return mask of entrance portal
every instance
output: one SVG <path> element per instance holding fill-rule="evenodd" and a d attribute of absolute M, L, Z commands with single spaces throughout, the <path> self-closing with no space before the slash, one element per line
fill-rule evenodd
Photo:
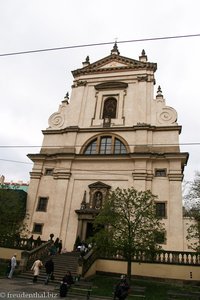
<path fill-rule="evenodd" d="M 93 223 L 89 222 L 87 222 L 86 236 L 86 240 L 91 237 L 93 237 L 95 233 L 94 230 Z"/>

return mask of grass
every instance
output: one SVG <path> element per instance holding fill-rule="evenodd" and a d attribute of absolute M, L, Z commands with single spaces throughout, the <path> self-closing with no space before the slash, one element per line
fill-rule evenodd
<path fill-rule="evenodd" d="M 170 289 L 170 291 L 179 292 L 191 292 L 195 290 L 200 292 L 200 286 L 194 288 L 194 286 L 188 285 L 183 285 L 185 286 L 176 283 L 172 284 L 164 282 L 155 281 L 147 280 L 135 280 L 135 279 L 131 281 L 131 286 L 145 287 L 145 299 L 150 300 L 160 300 L 167 299 L 167 293 Z M 111 276 L 96 275 L 92 280 L 93 284 L 92 291 L 92 295 L 95 295 L 107 297 L 113 297 L 113 289 L 115 285 L 119 280 L 119 278 L 109 277 Z M 140 297 L 136 297 L 134 292 L 129 291 L 131 292 L 127 299 L 132 300 L 130 299 L 137 300 L 142 298 Z M 130 295 L 134 293 L 134 297 Z"/>

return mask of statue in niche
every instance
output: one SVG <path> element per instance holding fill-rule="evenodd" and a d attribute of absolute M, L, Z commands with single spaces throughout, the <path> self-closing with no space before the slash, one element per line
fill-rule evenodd
<path fill-rule="evenodd" d="M 102 200 L 103 196 L 101 192 L 100 191 L 96 191 L 98 192 L 95 192 L 93 200 L 95 210 L 96 209 L 100 209 L 102 206 Z"/>

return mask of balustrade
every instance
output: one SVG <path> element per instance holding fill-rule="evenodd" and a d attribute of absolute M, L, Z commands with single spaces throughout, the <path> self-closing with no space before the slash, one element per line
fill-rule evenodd
<path fill-rule="evenodd" d="M 21 253 L 21 257 L 20 266 L 19 266 L 21 271 L 23 271 L 27 269 L 31 268 L 32 265 L 35 260 L 38 259 L 42 260 L 44 258 L 48 256 L 50 248 L 53 243 L 53 241 L 51 240 L 47 242 L 30 251 L 28 251 L 26 250 Z"/>
<path fill-rule="evenodd" d="M 200 252 L 190 252 L 168 251 L 163 250 L 155 251 L 154 251 L 136 250 L 132 257 L 132 261 L 134 262 L 155 263 L 170 264 L 193 265 L 199 266 L 200 264 Z M 93 263 L 95 259 L 99 258 L 104 259 L 108 259 L 125 260 L 125 258 L 120 254 L 115 255 L 117 256 L 110 256 L 108 255 L 99 257 L 96 251 L 94 251 L 92 255 L 88 257 L 88 260 L 85 256 L 83 263 L 83 269 L 89 269 L 89 266 Z"/>

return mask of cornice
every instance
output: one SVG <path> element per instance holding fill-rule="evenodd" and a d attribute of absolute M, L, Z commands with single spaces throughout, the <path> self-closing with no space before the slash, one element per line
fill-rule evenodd
<path fill-rule="evenodd" d="M 47 150 L 45 154 L 38 153 L 30 154 L 27 155 L 29 159 L 33 161 L 34 162 L 43 162 L 47 160 L 73 160 L 75 158 L 75 154 L 73 153 L 66 152 L 62 152 L 56 153 L 57 152 L 52 153 L 52 150 L 49 146 L 49 154 Z"/>
<path fill-rule="evenodd" d="M 34 171 L 30 172 L 30 178 L 33 179 L 40 179 L 41 178 L 43 174 L 42 171 Z"/>
<path fill-rule="evenodd" d="M 71 160 L 77 159 L 78 160 L 96 160 L 94 161 L 100 160 L 98 161 L 105 160 L 112 160 L 120 159 L 127 160 L 131 158 L 132 159 L 149 159 L 154 160 L 154 159 L 158 160 L 159 158 L 160 160 L 167 159 L 174 160 L 178 159 L 183 161 L 182 162 L 186 164 L 189 156 L 189 152 L 165 152 L 163 151 L 162 153 L 156 152 L 133 152 L 126 154 L 93 154 L 95 155 L 77 154 L 63 153 L 53 154 L 47 154 L 43 155 L 39 154 L 29 154 L 28 157 L 34 161 L 38 161 L 39 160 L 43 161 L 49 158 L 53 160 L 60 160 L 64 159 Z"/>
<path fill-rule="evenodd" d="M 153 131 L 178 131 L 180 135 L 182 128 L 183 127 L 179 125 L 171 126 L 157 126 L 145 124 L 140 124 L 138 125 L 123 127 L 98 127 L 81 128 L 77 126 L 70 126 L 63 129 L 50 129 L 44 130 L 41 132 L 45 135 L 52 134 L 61 134 L 69 132 L 78 132 L 82 133 L 87 132 L 108 132 L 125 131 L 123 132 L 132 131 L 142 130 Z"/>

